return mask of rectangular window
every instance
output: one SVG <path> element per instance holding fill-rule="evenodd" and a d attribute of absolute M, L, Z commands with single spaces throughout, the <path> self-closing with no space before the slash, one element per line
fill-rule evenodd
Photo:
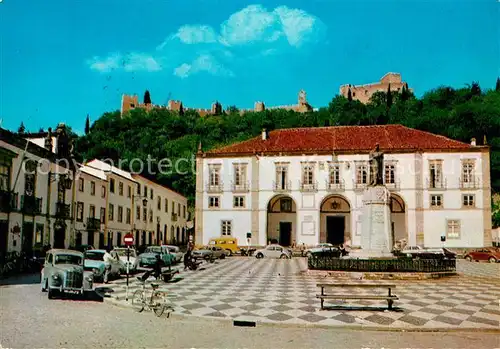
<path fill-rule="evenodd" d="M 282 198 L 284 199 L 280 199 L 280 211 L 283 212 L 292 212 L 292 200 L 288 198 Z"/>
<path fill-rule="evenodd" d="M 147 197 L 148 193 L 148 189 L 146 185 L 144 185 L 144 197 L 148 198 Z"/>
<path fill-rule="evenodd" d="M 123 222 L 123 208 L 122 206 L 118 206 L 118 222 L 121 222 L 119 223 Z"/>
<path fill-rule="evenodd" d="M 123 182 L 119 182 L 119 195 L 122 196 L 123 196 L 123 191 L 124 187 Z"/>
<path fill-rule="evenodd" d="M 429 171 L 430 169 L 429 177 L 430 175 L 429 183 L 429 187 L 432 188 L 442 188 L 442 162 L 440 161 L 431 161 L 429 165 Z"/>
<path fill-rule="evenodd" d="M 84 180 L 83 178 L 79 178 L 78 183 L 78 188 L 80 192 L 83 192 L 84 190 Z"/>
<path fill-rule="evenodd" d="M 108 217 L 109 221 L 113 221 L 114 217 L 114 206 L 113 204 L 109 204 L 109 210 L 108 215 L 109 215 Z"/>
<path fill-rule="evenodd" d="M 83 221 L 84 211 L 84 203 L 82 202 L 77 202 L 77 215 L 76 217 L 77 221 Z"/>
<path fill-rule="evenodd" d="M 443 206 L 443 196 L 441 195 L 431 195 L 431 201 L 430 199 L 431 207 L 434 208 L 439 208 Z"/>
<path fill-rule="evenodd" d="M 209 171 L 209 185 L 212 186 L 219 186 L 220 184 L 220 167 L 218 166 L 210 166 Z"/>
<path fill-rule="evenodd" d="M 465 183 L 473 183 L 474 179 L 474 164 L 472 161 L 469 161 L 462 163 L 462 181 Z"/>
<path fill-rule="evenodd" d="M 157 198 L 157 209 L 160 210 L 161 210 L 161 198 L 159 195 Z"/>
<path fill-rule="evenodd" d="M 186 207 L 187 206 L 183 205 L 183 218 L 186 218 Z"/>
<path fill-rule="evenodd" d="M 141 195 L 141 186 L 139 183 L 137 186 L 137 195 Z"/>
<path fill-rule="evenodd" d="M 141 215 L 140 206 L 136 206 L 136 220 L 140 220 Z"/>
<path fill-rule="evenodd" d="M 395 182 L 395 172 L 396 168 L 394 164 L 385 164 L 385 175 L 384 180 L 386 184 L 394 184 Z"/>
<path fill-rule="evenodd" d="M 173 215 L 175 212 L 175 204 L 172 200 L 172 206 L 171 211 Z"/>
<path fill-rule="evenodd" d="M 466 194 L 462 196 L 462 200 L 464 208 L 465 207 L 474 207 L 475 205 L 475 199 L 474 195 L 468 194 Z"/>
<path fill-rule="evenodd" d="M 177 212 L 179 217 L 181 216 L 181 207 L 180 203 L 178 203 L 178 207 L 176 208 L 178 208 Z"/>
<path fill-rule="evenodd" d="M 360 165 L 358 165 L 356 169 L 356 183 L 359 185 L 363 185 L 368 183 L 368 166 L 364 164 Z"/>
<path fill-rule="evenodd" d="M 330 164 L 329 169 L 329 184 L 340 184 L 341 177 L 340 168 L 340 164 L 336 163 L 337 164 Z"/>
<path fill-rule="evenodd" d="M 313 185 L 314 181 L 314 165 L 312 164 L 304 164 L 302 168 L 302 180 L 304 185 Z"/>
<path fill-rule="evenodd" d="M 115 192 L 115 181 L 112 177 L 110 180 L 110 192 L 113 193 Z"/>
<path fill-rule="evenodd" d="M 154 210 L 150 209 L 149 214 L 149 222 L 153 222 L 153 211 Z"/>
<path fill-rule="evenodd" d="M 154 194 L 153 188 L 151 188 L 150 191 L 150 199 L 153 200 Z"/>
<path fill-rule="evenodd" d="M 221 235 L 224 236 L 230 236 L 232 233 L 232 222 L 229 220 L 222 220 L 221 223 Z"/>
<path fill-rule="evenodd" d="M 93 181 L 91 181 L 90 186 L 91 189 L 90 192 L 92 196 L 95 196 L 95 182 Z"/>
<path fill-rule="evenodd" d="M 106 209 L 103 207 L 101 207 L 100 212 L 100 220 L 103 225 L 105 222 L 106 213 Z"/>
<path fill-rule="evenodd" d="M 127 197 L 130 198 L 131 198 L 132 194 L 132 187 L 130 186 L 128 186 L 127 193 Z"/>
<path fill-rule="evenodd" d="M 452 220 L 447 220 L 447 238 L 450 239 L 460 239 L 460 220 L 454 219 Z"/>
<path fill-rule="evenodd" d="M 103 186 L 101 186 L 101 197 L 104 198 L 106 197 L 106 188 L 103 184 Z"/>
<path fill-rule="evenodd" d="M 234 178 L 233 178 L 235 187 L 236 186 L 244 186 L 246 183 L 246 174 L 247 166 L 243 164 L 234 164 L 233 167 Z"/>
<path fill-rule="evenodd" d="M 164 200 L 164 207 L 165 213 L 168 213 L 168 200 L 166 197 Z"/>
<path fill-rule="evenodd" d="M 95 218 L 95 207 L 94 205 L 90 205 L 89 208 L 89 217 L 91 218 Z"/>
<path fill-rule="evenodd" d="M 143 208 L 143 221 L 146 222 L 147 222 L 147 208 Z"/>
<path fill-rule="evenodd" d="M 212 196 L 208 198 L 209 200 L 209 208 L 218 208 L 219 206 L 219 197 L 213 196 Z"/>
<path fill-rule="evenodd" d="M 11 169 L 10 165 L 9 165 L 4 164 L 0 165 L 0 190 L 3 191 L 10 191 L 10 169 Z"/>
<path fill-rule="evenodd" d="M 128 208 L 126 210 L 126 224 L 130 224 L 131 222 L 131 210 L 132 209 Z"/>
<path fill-rule="evenodd" d="M 280 190 L 284 190 L 288 189 L 288 167 L 283 165 L 277 165 L 276 170 L 276 189 Z"/>
<path fill-rule="evenodd" d="M 236 208 L 244 208 L 245 206 L 245 197 L 243 196 L 234 196 L 233 199 L 233 207 Z"/>

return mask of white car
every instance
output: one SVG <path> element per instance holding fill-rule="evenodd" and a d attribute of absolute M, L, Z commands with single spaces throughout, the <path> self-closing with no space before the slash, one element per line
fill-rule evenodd
<path fill-rule="evenodd" d="M 129 268 L 129 273 L 133 273 L 137 272 L 139 261 L 136 250 L 134 248 L 130 248 L 129 251 L 129 262 L 128 260 Z M 118 256 L 123 265 L 122 267 L 123 267 L 122 273 L 126 273 L 127 265 L 127 248 L 115 248 L 112 252 L 116 253 Z"/>
<path fill-rule="evenodd" d="M 400 252 L 407 255 L 408 256 L 422 254 L 444 254 L 444 253 L 443 249 L 437 248 L 432 249 L 428 248 L 424 248 L 420 246 L 417 245 L 413 246 L 407 246 Z"/>
<path fill-rule="evenodd" d="M 268 258 L 273 258 L 288 259 L 292 258 L 292 252 L 291 250 L 279 245 L 275 244 L 271 244 L 262 249 L 257 250 L 255 253 L 256 258 L 260 259 L 265 257 Z"/>
<path fill-rule="evenodd" d="M 181 252 L 179 247 L 178 246 L 170 245 L 166 245 L 167 249 L 168 249 L 169 253 L 174 255 L 174 261 L 178 263 L 182 261 L 183 259 L 184 253 Z"/>
<path fill-rule="evenodd" d="M 335 247 L 334 246 L 334 245 L 330 243 L 320 243 L 314 247 L 306 250 L 305 252 L 307 257 L 310 257 L 312 253 L 325 251 L 323 250 L 328 250 Z"/>

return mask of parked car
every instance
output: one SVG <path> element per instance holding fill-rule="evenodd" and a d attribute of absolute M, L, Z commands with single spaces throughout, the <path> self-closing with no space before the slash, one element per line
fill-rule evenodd
<path fill-rule="evenodd" d="M 175 259 L 175 255 L 171 254 L 166 244 L 161 246 L 148 246 L 143 253 L 138 256 L 139 262 L 139 267 L 153 267 L 156 262 L 156 256 L 160 254 L 160 258 L 163 262 L 163 266 L 169 266 L 174 264 Z"/>
<path fill-rule="evenodd" d="M 184 253 L 179 250 L 181 249 L 177 246 L 171 245 L 166 245 L 167 248 L 170 254 L 172 254 L 174 257 L 174 262 L 177 263 L 181 262 L 183 259 Z"/>
<path fill-rule="evenodd" d="M 105 268 L 104 255 L 106 252 L 106 250 L 87 250 L 84 254 L 85 257 L 84 262 L 84 266 L 85 270 L 92 271 L 94 275 L 94 280 L 102 282 L 104 280 Z M 119 277 L 123 269 L 123 264 L 120 259 L 116 252 L 110 252 L 113 259 L 111 266 L 110 276 Z"/>
<path fill-rule="evenodd" d="M 227 256 L 227 251 L 217 246 L 205 246 L 201 248 L 193 251 L 192 255 L 194 259 L 203 259 L 207 260 L 212 259 L 223 259 Z"/>
<path fill-rule="evenodd" d="M 463 257 L 467 260 L 470 261 L 488 261 L 491 263 L 495 263 L 500 261 L 500 249 L 493 247 L 486 247 L 488 248 L 484 248 L 478 249 L 474 251 L 469 252 Z"/>
<path fill-rule="evenodd" d="M 116 248 L 111 252 L 117 254 L 123 265 L 122 266 L 123 270 L 121 272 L 126 274 L 127 264 L 128 263 L 129 271 L 131 273 L 133 273 L 137 272 L 139 261 L 136 250 L 134 248 L 130 248 L 129 251 L 128 261 L 127 263 L 127 248 Z"/>
<path fill-rule="evenodd" d="M 323 250 L 328 249 L 334 248 L 334 245 L 330 243 L 321 243 L 312 248 L 307 249 L 305 252 L 306 256 L 309 257 L 310 257 L 312 253 L 325 251 Z"/>
<path fill-rule="evenodd" d="M 413 246 L 407 246 L 402 250 L 399 251 L 395 250 L 394 253 L 397 256 L 403 256 L 415 258 L 428 259 L 443 258 L 452 259 L 456 259 L 456 254 L 453 252 L 445 248 L 424 248 L 420 246 L 417 245 Z"/>
<path fill-rule="evenodd" d="M 239 251 L 237 239 L 233 237 L 221 236 L 223 237 L 214 238 L 210 239 L 208 245 L 211 246 L 216 246 L 221 248 L 227 252 L 226 255 L 229 256 L 235 254 Z"/>
<path fill-rule="evenodd" d="M 57 295 L 65 293 L 74 293 L 82 295 L 87 291 L 93 291 L 93 273 L 84 271 L 84 254 L 78 251 L 61 249 L 52 249 L 47 252 L 44 264 L 41 273 L 41 292 L 48 292 L 48 299 L 54 299 Z"/>
<path fill-rule="evenodd" d="M 275 258 L 288 259 L 292 258 L 292 251 L 280 245 L 276 244 L 271 244 L 262 249 L 257 250 L 255 253 L 256 258 L 260 259 L 265 257 L 268 258 Z"/>
<path fill-rule="evenodd" d="M 96 249 L 91 245 L 87 245 L 86 244 L 82 245 L 77 245 L 74 249 L 74 250 L 79 251 L 84 253 L 84 252 L 88 250 L 92 250 Z"/>

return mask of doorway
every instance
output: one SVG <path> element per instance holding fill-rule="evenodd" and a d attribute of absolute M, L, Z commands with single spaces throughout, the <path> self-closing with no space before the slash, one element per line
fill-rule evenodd
<path fill-rule="evenodd" d="M 64 249 L 65 247 L 65 228 L 63 227 L 58 227 L 54 229 L 54 246 L 52 247 L 57 248 Z"/>
<path fill-rule="evenodd" d="M 326 219 L 327 243 L 330 243 L 334 245 L 339 245 L 344 243 L 345 223 L 345 216 L 327 216 Z"/>
<path fill-rule="evenodd" d="M 117 232 L 117 240 L 116 245 L 117 247 L 121 247 L 122 245 L 122 234 L 121 232 Z"/>
<path fill-rule="evenodd" d="M 106 248 L 105 247 L 105 243 L 104 239 L 105 237 L 104 233 L 100 232 L 99 235 L 99 247 L 97 248 L 102 249 Z"/>
<path fill-rule="evenodd" d="M 4 256 L 8 249 L 8 221 L 0 221 L 0 255 Z"/>
<path fill-rule="evenodd" d="M 24 222 L 23 224 L 22 237 L 22 251 L 23 251 L 27 252 L 32 250 L 33 246 L 33 244 L 34 224 L 31 222 Z"/>
<path fill-rule="evenodd" d="M 292 222 L 280 222 L 279 225 L 279 242 L 281 246 L 287 247 L 291 245 Z"/>
<path fill-rule="evenodd" d="M 95 242 L 94 236 L 95 232 L 94 231 L 91 231 L 87 232 L 87 244 L 90 246 L 94 247 L 94 240 Z"/>
<path fill-rule="evenodd" d="M 82 244 L 82 234 L 81 232 L 77 232 L 76 237 L 76 241 L 75 245 L 77 246 L 81 246 Z"/>

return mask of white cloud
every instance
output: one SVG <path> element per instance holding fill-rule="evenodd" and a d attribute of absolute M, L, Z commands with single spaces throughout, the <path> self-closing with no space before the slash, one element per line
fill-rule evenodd
<path fill-rule="evenodd" d="M 212 27 L 205 25 L 196 26 L 190 25 L 182 26 L 174 36 L 174 37 L 179 38 L 180 41 L 187 44 L 208 43 L 213 43 L 217 42 L 217 35 L 215 31 Z"/>
<path fill-rule="evenodd" d="M 194 61 L 189 64 L 188 63 L 184 63 L 173 70 L 175 75 L 181 78 L 186 78 L 190 75 L 195 74 L 201 72 L 206 72 L 213 75 L 226 76 L 234 76 L 233 72 L 227 69 L 210 54 L 200 54 Z"/>
<path fill-rule="evenodd" d="M 101 72 L 110 72 L 114 70 L 123 70 L 128 72 L 139 71 L 155 72 L 162 69 L 159 63 L 151 55 L 140 53 L 131 53 L 124 55 L 117 53 L 115 53 L 103 58 L 96 56 L 87 62 L 89 63 L 91 69 Z"/>
<path fill-rule="evenodd" d="M 231 15 L 228 19 L 221 23 L 219 32 L 209 25 L 184 25 L 179 28 L 157 47 L 153 55 L 146 53 L 132 53 L 124 55 L 116 53 L 103 58 L 95 57 L 88 62 L 91 69 L 102 72 L 109 72 L 114 70 L 135 71 L 146 71 L 151 72 L 158 71 L 167 66 L 174 71 L 174 75 L 183 78 L 201 72 L 207 72 L 213 75 L 234 76 L 233 72 L 225 67 L 255 56 L 255 52 L 260 52 L 260 58 L 280 53 L 287 48 L 300 48 L 310 42 L 316 42 L 321 39 L 325 31 L 326 27 L 320 19 L 300 9 L 294 9 L 282 6 L 269 10 L 261 5 L 250 5 Z"/>

